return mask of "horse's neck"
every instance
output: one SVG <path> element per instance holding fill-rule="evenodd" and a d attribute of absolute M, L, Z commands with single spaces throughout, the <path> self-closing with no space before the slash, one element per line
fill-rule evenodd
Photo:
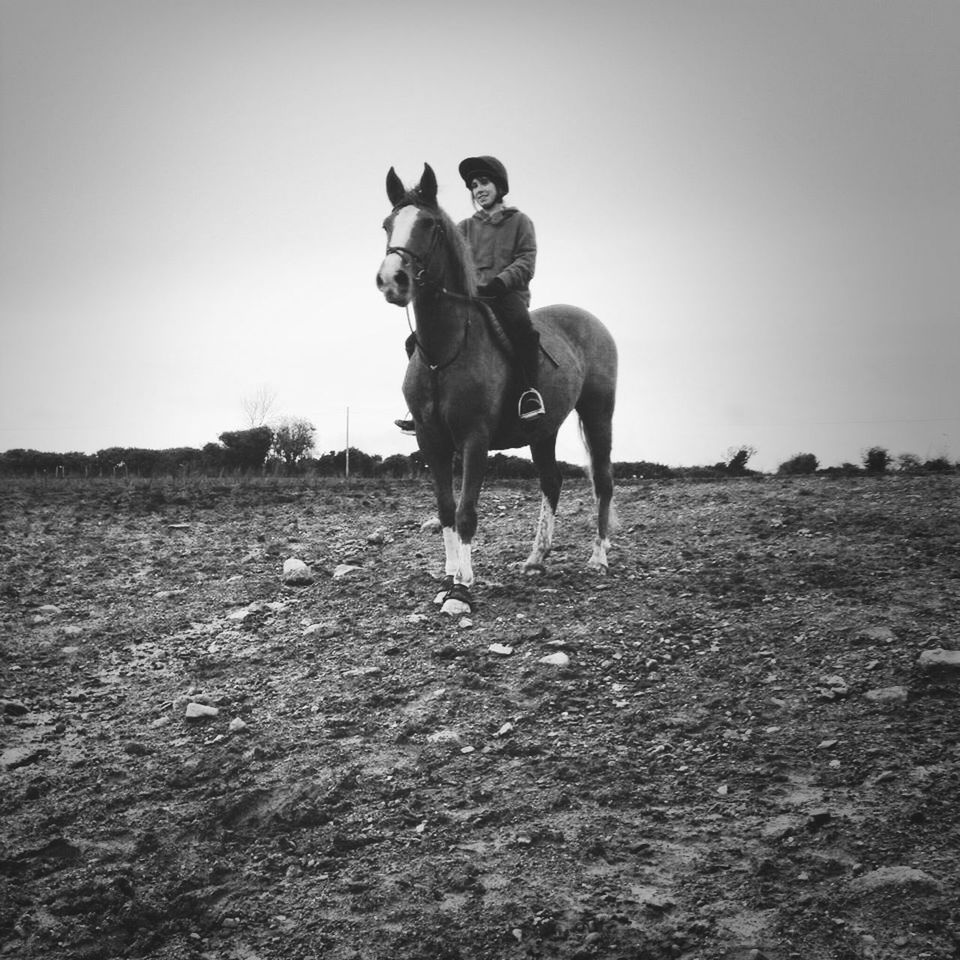
<path fill-rule="evenodd" d="M 462 342 L 471 316 L 477 309 L 475 304 L 465 298 L 447 293 L 432 293 L 418 299 L 414 309 L 418 339 L 425 352 L 436 362 L 452 354 Z"/>

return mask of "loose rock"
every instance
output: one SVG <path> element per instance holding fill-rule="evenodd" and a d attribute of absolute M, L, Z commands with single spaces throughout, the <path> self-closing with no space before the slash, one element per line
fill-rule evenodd
<path fill-rule="evenodd" d="M 868 691 L 865 695 L 867 699 L 876 702 L 906 702 L 908 698 L 908 691 L 906 687 L 902 686 L 894 686 Z"/>
<path fill-rule="evenodd" d="M 186 705 L 185 715 L 186 719 L 200 719 L 210 717 L 216 717 L 219 713 L 219 709 L 212 706 L 195 702 L 191 702 Z"/>
<path fill-rule="evenodd" d="M 939 670 L 960 671 L 960 650 L 949 650 L 938 648 L 931 650 L 926 650 L 920 655 L 918 666 L 925 670 Z"/>
<path fill-rule="evenodd" d="M 869 892 L 885 888 L 909 886 L 928 890 L 933 893 L 944 893 L 944 884 L 922 870 L 900 865 L 879 868 L 852 880 L 849 885 L 852 890 L 859 892 Z"/>
<path fill-rule="evenodd" d="M 313 574 L 311 570 L 305 562 L 297 558 L 289 558 L 284 561 L 282 578 L 284 583 L 290 585 L 307 585 L 313 583 Z"/>

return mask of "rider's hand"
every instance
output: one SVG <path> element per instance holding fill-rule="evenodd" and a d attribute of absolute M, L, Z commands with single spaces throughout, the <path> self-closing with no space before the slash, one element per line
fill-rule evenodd
<path fill-rule="evenodd" d="M 488 283 L 480 285 L 477 290 L 478 296 L 487 299 L 496 299 L 504 295 L 507 291 L 506 285 L 498 276 Z"/>

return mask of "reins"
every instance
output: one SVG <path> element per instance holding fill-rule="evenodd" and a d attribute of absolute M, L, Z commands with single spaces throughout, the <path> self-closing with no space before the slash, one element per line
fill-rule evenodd
<path fill-rule="evenodd" d="M 464 333 L 459 345 L 452 357 L 442 363 L 433 363 L 430 357 L 417 336 L 415 327 L 411 321 L 409 304 L 405 307 L 408 324 L 416 345 L 425 359 L 430 370 L 435 374 L 452 365 L 460 356 L 466 345 L 470 328 L 470 317 L 466 318 L 464 324 Z M 455 294 L 448 295 L 470 300 L 475 299 Z"/>
<path fill-rule="evenodd" d="M 430 278 L 428 272 L 441 240 L 446 237 L 443 222 L 439 220 L 434 222 L 429 246 L 424 257 L 405 246 L 387 246 L 386 251 L 387 255 L 394 253 L 418 268 L 412 280 L 416 286 L 435 295 L 466 302 L 483 302 L 482 298 L 450 291 L 441 283 Z M 420 341 L 410 315 L 409 302 L 405 308 L 409 328 L 416 344 L 431 371 L 436 374 L 450 366 L 459 358 L 466 346 L 471 323 L 469 316 L 465 318 L 463 338 L 453 356 L 441 363 L 434 363 Z"/>

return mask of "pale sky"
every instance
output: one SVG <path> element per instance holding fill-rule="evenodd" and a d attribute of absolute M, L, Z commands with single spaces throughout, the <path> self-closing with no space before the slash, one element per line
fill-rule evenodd
<path fill-rule="evenodd" d="M 438 174 L 441 204 L 458 221 L 473 212 L 456 165 L 466 155 L 494 154 L 510 171 L 510 200 L 534 220 L 540 247 L 532 303 L 573 302 L 600 316 L 619 343 L 620 375 L 613 458 L 686 465 L 715 463 L 734 445 L 754 445 L 753 467 L 771 470 L 797 452 L 815 453 L 823 466 L 859 461 L 866 447 L 960 459 L 960 7 L 958 0 L 494 0 L 490 3 L 273 0 L 0 0 L 0 448 L 92 452 L 110 446 L 200 446 L 244 422 L 243 401 L 263 386 L 277 394 L 273 413 L 313 420 L 320 452 L 343 448 L 348 407 L 351 446 L 383 455 L 415 449 L 391 422 L 406 411 L 401 397 L 406 313 L 384 302 L 374 284 L 384 245 L 385 175 L 392 164 L 406 182 L 417 181 L 426 160 Z M 560 457 L 585 462 L 575 427 L 561 432 Z"/>

